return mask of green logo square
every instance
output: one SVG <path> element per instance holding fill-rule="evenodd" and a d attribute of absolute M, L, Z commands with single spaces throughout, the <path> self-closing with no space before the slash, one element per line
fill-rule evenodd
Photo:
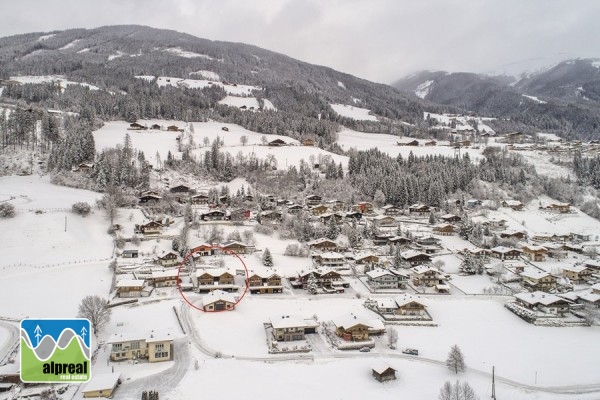
<path fill-rule="evenodd" d="M 21 362 L 20 375 L 22 381 L 30 383 L 54 383 L 58 382 L 71 383 L 79 383 L 88 382 L 91 377 L 91 325 L 89 319 L 25 319 L 20 322 L 20 358 Z"/>

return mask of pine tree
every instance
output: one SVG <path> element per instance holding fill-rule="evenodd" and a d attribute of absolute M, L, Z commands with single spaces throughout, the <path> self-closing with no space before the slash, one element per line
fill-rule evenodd
<path fill-rule="evenodd" d="M 457 345 L 453 345 L 449 353 L 446 361 L 446 365 L 450 370 L 456 373 L 465 371 L 466 366 L 462 352 Z"/>
<path fill-rule="evenodd" d="M 317 282 L 316 278 L 313 273 L 311 273 L 308 278 L 307 285 L 307 290 L 309 294 L 317 294 Z"/>
<path fill-rule="evenodd" d="M 325 235 L 328 239 L 333 240 L 337 239 L 338 236 L 340 232 L 340 229 L 337 224 L 335 216 L 332 214 L 329 221 L 327 230 Z"/>
<path fill-rule="evenodd" d="M 268 267 L 272 267 L 273 265 L 273 261 L 271 253 L 269 249 L 267 248 L 266 248 L 263 253 L 262 258 L 262 262 L 264 266 Z"/>
<path fill-rule="evenodd" d="M 401 250 L 399 245 L 396 245 L 396 246 L 393 259 L 393 265 L 395 269 L 403 268 L 404 262 L 401 256 Z"/>

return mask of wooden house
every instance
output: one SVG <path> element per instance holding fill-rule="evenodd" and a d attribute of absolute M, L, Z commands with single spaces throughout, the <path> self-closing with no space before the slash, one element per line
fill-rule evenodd
<path fill-rule="evenodd" d="M 270 210 L 268 211 L 264 211 L 260 213 L 260 219 L 261 223 L 264 222 L 270 222 L 272 223 L 277 222 L 281 222 L 283 219 L 283 215 L 281 212 L 274 210 Z"/>
<path fill-rule="evenodd" d="M 357 221 L 361 220 L 363 215 L 361 212 L 353 211 L 349 211 L 344 214 L 346 220 L 353 221 Z"/>
<path fill-rule="evenodd" d="M 572 266 L 567 266 L 563 267 L 563 276 L 569 279 L 572 283 L 577 284 L 583 284 L 587 282 L 591 279 L 592 275 L 592 270 L 582 265 L 574 265 Z"/>
<path fill-rule="evenodd" d="M 194 246 L 190 248 L 190 252 L 195 256 L 211 256 L 215 254 L 215 248 L 211 245 L 207 243 L 195 243 Z"/>
<path fill-rule="evenodd" d="M 427 315 L 427 308 L 425 304 L 421 301 L 420 297 L 409 294 L 403 294 L 393 298 L 397 308 L 394 310 L 394 314 L 404 316 L 410 316 L 421 317 Z"/>
<path fill-rule="evenodd" d="M 379 268 L 377 268 L 370 271 L 366 272 L 367 279 L 367 283 L 371 289 L 375 290 L 384 289 L 394 289 L 405 288 L 408 278 L 407 274 L 402 273 L 395 271 Z"/>
<path fill-rule="evenodd" d="M 369 213 L 373 212 L 374 208 L 373 204 L 369 202 L 360 202 L 352 206 L 352 210 L 357 212 L 364 213 Z"/>
<path fill-rule="evenodd" d="M 352 257 L 356 264 L 366 264 L 379 263 L 380 259 L 380 257 L 372 253 L 368 252 L 366 253 L 360 253 L 353 256 Z"/>
<path fill-rule="evenodd" d="M 556 278 L 550 274 L 546 272 L 531 268 L 527 268 L 520 275 L 523 279 L 524 285 L 532 290 L 537 291 L 548 291 L 556 288 Z"/>
<path fill-rule="evenodd" d="M 267 145 L 271 147 L 276 147 L 287 146 L 287 144 L 284 140 L 277 138 L 279 139 L 275 139 L 269 142 L 268 143 Z"/>
<path fill-rule="evenodd" d="M 401 214 L 402 214 L 402 208 L 398 206 L 389 204 L 382 207 L 383 211 L 384 211 L 384 215 L 391 216 L 397 216 Z"/>
<path fill-rule="evenodd" d="M 482 206 L 483 202 L 481 200 L 477 199 L 470 199 L 466 201 L 466 206 L 469 208 L 474 208 Z"/>
<path fill-rule="evenodd" d="M 416 140 L 411 140 L 413 141 L 405 142 L 397 142 L 397 145 L 402 146 L 413 146 L 415 147 L 419 146 L 419 142 Z"/>
<path fill-rule="evenodd" d="M 431 262 L 431 257 L 428 255 L 418 251 L 412 250 L 408 250 L 399 254 L 403 260 L 407 262 L 412 266 L 416 266 L 427 263 Z"/>
<path fill-rule="evenodd" d="M 208 312 L 227 311 L 231 311 L 235 309 L 236 300 L 233 294 L 219 290 L 215 290 L 202 297 L 203 310 Z"/>
<path fill-rule="evenodd" d="M 422 216 L 423 215 L 428 215 L 431 211 L 430 207 L 426 205 L 422 204 L 414 204 L 408 207 L 408 209 L 410 214 L 414 214 Z"/>
<path fill-rule="evenodd" d="M 310 195 L 305 198 L 305 205 L 310 206 L 315 206 L 321 204 L 322 200 L 322 197 L 318 195 Z"/>
<path fill-rule="evenodd" d="M 140 225 L 136 225 L 137 231 L 145 235 L 157 235 L 161 233 L 161 230 L 163 226 L 162 224 L 156 221 L 150 221 L 150 222 Z"/>
<path fill-rule="evenodd" d="M 302 140 L 302 144 L 305 146 L 315 146 L 315 141 L 313 139 L 309 138 L 306 138 Z"/>
<path fill-rule="evenodd" d="M 201 205 L 208 204 L 208 202 L 209 198 L 207 194 L 203 193 L 198 193 L 200 194 L 193 195 L 189 198 L 191 199 L 191 204 L 196 205 Z"/>
<path fill-rule="evenodd" d="M 545 247 L 533 245 L 526 245 L 522 247 L 523 254 L 532 261 L 537 262 L 542 262 L 546 260 L 547 255 L 548 251 Z"/>
<path fill-rule="evenodd" d="M 171 287 L 176 286 L 180 282 L 178 277 L 179 273 L 178 269 L 170 269 L 172 270 L 160 271 L 152 271 L 150 280 L 154 287 Z"/>
<path fill-rule="evenodd" d="M 424 143 L 424 146 L 430 147 L 432 146 L 436 146 L 437 144 L 438 143 L 434 140 L 429 140 Z"/>
<path fill-rule="evenodd" d="M 511 230 L 513 229 L 508 229 L 501 232 L 500 233 L 500 237 L 506 239 L 510 239 L 521 240 L 525 238 L 525 232 L 521 231 Z"/>
<path fill-rule="evenodd" d="M 251 294 L 261 294 L 282 293 L 283 291 L 282 278 L 278 274 L 265 272 L 255 272 L 249 274 L 248 285 Z"/>
<path fill-rule="evenodd" d="M 311 214 L 317 216 L 325 213 L 328 211 L 328 207 L 324 205 L 320 204 L 315 206 L 310 207 L 310 210 Z"/>
<path fill-rule="evenodd" d="M 229 219 L 225 211 L 217 210 L 212 210 L 201 214 L 200 219 L 203 221 L 220 221 L 227 220 Z"/>
<path fill-rule="evenodd" d="M 271 317 L 269 322 L 272 328 L 272 335 L 274 340 L 281 342 L 298 341 L 305 339 L 306 328 L 310 325 L 304 320 L 299 318 L 291 317 L 288 315 L 284 315 L 280 316 Z"/>
<path fill-rule="evenodd" d="M 164 251 L 156 258 L 156 263 L 163 266 L 173 266 L 178 264 L 178 259 L 179 257 L 177 253 L 173 251 Z"/>
<path fill-rule="evenodd" d="M 240 242 L 234 241 L 229 241 L 222 244 L 221 248 L 225 250 L 223 254 L 229 254 L 232 252 L 238 254 L 251 254 L 254 250 L 254 246 L 250 246 Z"/>
<path fill-rule="evenodd" d="M 372 236 L 372 241 L 375 246 L 380 246 L 387 245 L 389 241 L 394 236 L 390 234 L 387 234 L 379 233 Z"/>
<path fill-rule="evenodd" d="M 139 253 L 138 249 L 126 249 L 122 251 L 121 257 L 126 258 L 138 258 L 139 254 Z"/>
<path fill-rule="evenodd" d="M 432 231 L 436 234 L 444 236 L 452 236 L 455 232 L 455 230 L 454 225 L 447 223 L 442 223 L 444 224 L 440 224 L 433 226 Z"/>
<path fill-rule="evenodd" d="M 373 364 L 372 369 L 372 374 L 374 378 L 380 382 L 383 382 L 396 379 L 396 370 L 383 361 L 378 361 Z"/>
<path fill-rule="evenodd" d="M 462 220 L 461 217 L 453 214 L 446 214 L 441 216 L 440 215 L 439 219 L 446 223 L 456 223 L 461 221 Z"/>
<path fill-rule="evenodd" d="M 329 224 L 331 218 L 334 218 L 336 224 L 341 224 L 343 220 L 344 216 L 343 214 L 336 212 L 332 213 L 324 213 L 319 216 L 319 220 L 324 224 Z"/>
<path fill-rule="evenodd" d="M 501 202 L 501 206 L 504 207 L 510 208 L 515 211 L 519 211 L 523 209 L 524 205 L 522 202 L 515 200 L 505 200 Z"/>
<path fill-rule="evenodd" d="M 521 256 L 521 251 L 517 249 L 510 248 L 502 246 L 498 246 L 490 249 L 492 257 L 497 258 L 501 260 L 506 260 L 517 259 Z"/>
<path fill-rule="evenodd" d="M 376 226 L 385 227 L 392 227 L 397 225 L 397 222 L 395 218 L 391 216 L 387 215 L 378 215 L 371 219 L 374 222 L 378 225 Z"/>
<path fill-rule="evenodd" d="M 553 258 L 558 259 L 562 259 L 567 258 L 568 254 L 567 250 L 563 244 L 559 243 L 544 242 L 540 245 L 547 249 L 547 256 Z"/>
<path fill-rule="evenodd" d="M 313 258 L 316 263 L 323 266 L 328 267 L 342 267 L 346 264 L 345 257 L 339 253 L 329 252 L 324 253 L 316 254 Z"/>
<path fill-rule="evenodd" d="M 418 286 L 434 287 L 435 286 L 444 284 L 442 273 L 438 269 L 434 267 L 422 265 L 417 265 L 419 266 L 412 267 L 411 270 L 413 277 L 413 283 Z"/>
<path fill-rule="evenodd" d="M 153 194 L 146 194 L 139 197 L 139 203 L 142 204 L 151 203 L 155 203 L 159 202 L 162 198 L 161 196 Z"/>
<path fill-rule="evenodd" d="M 215 290 L 232 291 L 238 288 L 235 284 L 234 277 L 226 268 L 217 268 L 215 269 L 199 269 L 196 271 L 196 275 L 198 286 L 198 292 L 209 292 Z"/>
<path fill-rule="evenodd" d="M 117 373 L 95 374 L 92 379 L 86 384 L 84 389 L 81 392 L 84 398 L 97 398 L 101 397 L 108 398 L 112 398 L 115 391 L 118 385 L 121 384 L 121 372 L 115 372 Z"/>
<path fill-rule="evenodd" d="M 369 330 L 370 326 L 363 318 L 359 318 L 355 315 L 348 315 L 333 319 L 332 321 L 334 325 L 336 335 L 347 341 L 364 341 L 369 339 Z"/>
<path fill-rule="evenodd" d="M 547 314 L 552 314 L 563 317 L 568 313 L 569 309 L 570 301 L 552 294 L 539 291 L 536 291 L 532 293 L 519 293 L 514 295 L 515 298 L 518 304 L 529 309 L 540 311 Z"/>
<path fill-rule="evenodd" d="M 342 281 L 341 275 L 337 272 L 333 270 L 325 268 L 321 268 L 319 269 L 311 270 L 299 275 L 297 279 L 294 282 L 294 286 L 299 287 L 306 289 L 307 287 L 307 283 L 311 274 L 313 275 L 316 281 L 317 287 L 322 287 L 331 288 L 334 284 Z"/>
<path fill-rule="evenodd" d="M 317 250 L 325 252 L 330 251 L 337 251 L 338 247 L 337 243 L 331 240 L 324 238 L 320 238 L 312 241 L 308 243 L 309 249 L 313 250 Z"/>
<path fill-rule="evenodd" d="M 175 125 L 172 125 L 167 127 L 167 131 L 172 132 L 183 132 L 184 130 Z"/>
<path fill-rule="evenodd" d="M 287 213 L 290 214 L 295 215 L 303 211 L 303 207 L 300 205 L 296 204 L 292 204 L 287 207 Z"/>
<path fill-rule="evenodd" d="M 190 189 L 188 186 L 184 185 L 178 185 L 169 189 L 170 192 L 173 193 L 187 193 L 191 190 Z"/>
<path fill-rule="evenodd" d="M 570 213 L 571 211 L 571 207 L 570 203 L 552 203 L 546 206 L 546 210 L 553 212 L 562 214 L 565 213 Z"/>
<path fill-rule="evenodd" d="M 129 124 L 129 129 L 132 130 L 147 130 L 147 127 L 136 122 Z"/>
<path fill-rule="evenodd" d="M 334 199 L 326 202 L 326 204 L 329 208 L 330 209 L 335 212 L 336 211 L 344 211 L 345 207 L 345 203 L 342 201 L 335 199 Z"/>
<path fill-rule="evenodd" d="M 150 129 L 155 130 L 162 130 L 162 126 L 158 124 L 152 124 L 150 128 Z"/>
<path fill-rule="evenodd" d="M 145 281 L 142 279 L 123 279 L 116 282 L 116 293 L 118 297 L 123 298 L 142 297 L 145 287 Z"/>

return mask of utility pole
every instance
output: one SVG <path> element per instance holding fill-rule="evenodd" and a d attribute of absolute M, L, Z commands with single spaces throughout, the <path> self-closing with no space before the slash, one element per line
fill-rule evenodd
<path fill-rule="evenodd" d="M 496 400 L 495 387 L 495 368 L 493 365 L 492 378 L 492 394 L 491 398 L 494 400 Z"/>

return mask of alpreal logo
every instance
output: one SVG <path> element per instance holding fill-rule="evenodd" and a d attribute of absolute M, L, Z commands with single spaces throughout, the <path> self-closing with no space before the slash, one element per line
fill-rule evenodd
<path fill-rule="evenodd" d="M 20 377 L 23 382 L 39 383 L 56 382 L 87 382 L 91 379 L 90 346 L 91 327 L 88 319 L 25 319 L 21 321 L 21 366 Z"/>

